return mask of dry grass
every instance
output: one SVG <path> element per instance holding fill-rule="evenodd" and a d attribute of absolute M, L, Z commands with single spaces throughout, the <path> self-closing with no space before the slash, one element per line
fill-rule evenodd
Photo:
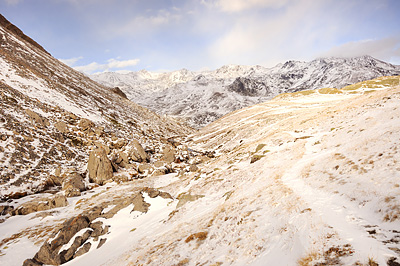
<path fill-rule="evenodd" d="M 205 240 L 207 238 L 208 232 L 200 232 L 193 234 L 186 238 L 185 242 L 187 243 L 195 239 L 200 240 Z"/>

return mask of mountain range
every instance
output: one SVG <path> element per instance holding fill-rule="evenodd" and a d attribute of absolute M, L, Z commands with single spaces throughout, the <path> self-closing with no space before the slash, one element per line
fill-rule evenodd
<path fill-rule="evenodd" d="M 92 79 L 109 87 L 118 87 L 133 101 L 154 111 L 159 114 L 165 114 L 183 119 L 194 128 L 200 128 L 228 113 L 238 109 L 266 101 L 281 93 L 292 92 L 311 89 L 330 88 L 341 88 L 348 85 L 382 76 L 400 75 L 400 66 L 390 64 L 376 59 L 370 56 L 362 56 L 351 58 L 320 58 L 309 62 L 293 61 L 288 61 L 271 68 L 257 66 L 227 65 L 213 71 L 205 71 L 193 72 L 186 69 L 171 72 L 159 73 L 154 73 L 143 70 L 136 72 L 123 73 L 108 72 L 91 75 Z"/>
<path fill-rule="evenodd" d="M 5 18 L 0 15 L 0 265 L 40 266 L 45 265 L 215 265 L 381 265 L 400 266 L 400 164 L 400 76 L 384 76 L 339 88 L 327 88 L 285 91 L 267 101 L 231 112 L 196 131 L 167 115 L 159 115 L 129 100 L 128 91 L 101 85 L 62 63 Z M 228 92 L 244 99 L 265 89 L 235 89 L 235 80 L 251 76 L 252 67 L 226 66 L 213 73 Z M 174 88 L 183 88 L 189 83 L 198 89 L 200 80 L 209 80 L 206 75 L 199 77 L 188 71 L 174 73 Z M 154 77 L 153 91 L 166 91 L 170 86 L 165 83 L 161 89 L 156 85 L 159 79 L 169 80 L 170 74 L 157 74 L 141 71 L 147 79 Z"/>

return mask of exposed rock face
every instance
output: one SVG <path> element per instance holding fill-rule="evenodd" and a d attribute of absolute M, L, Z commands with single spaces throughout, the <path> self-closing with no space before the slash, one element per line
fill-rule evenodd
<path fill-rule="evenodd" d="M 88 164 L 89 178 L 89 182 L 93 182 L 103 186 L 104 182 L 112 178 L 113 174 L 113 169 L 111 161 L 108 158 L 105 150 L 101 148 L 99 148 L 91 152 L 90 152 Z"/>
<path fill-rule="evenodd" d="M 89 218 L 85 216 L 80 215 L 65 222 L 63 227 L 58 233 L 56 238 L 49 243 L 47 240 L 36 254 L 33 259 L 37 262 L 44 264 L 55 265 L 59 265 L 67 261 L 72 258 L 70 253 L 74 254 L 76 252 L 67 252 L 69 251 L 58 253 L 63 245 L 67 244 L 74 235 L 81 230 L 89 226 Z M 80 239 L 75 239 L 76 242 L 82 242 L 84 238 L 83 237 Z M 75 244 L 79 247 L 78 243 Z"/>

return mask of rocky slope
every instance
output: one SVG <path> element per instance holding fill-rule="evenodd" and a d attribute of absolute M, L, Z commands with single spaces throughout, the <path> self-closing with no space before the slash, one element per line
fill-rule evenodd
<path fill-rule="evenodd" d="M 192 127 L 200 128 L 207 124 L 228 113 L 238 109 L 265 101 L 281 93 L 328 87 L 341 88 L 347 85 L 381 76 L 400 75 L 400 67 L 386 63 L 368 56 L 352 58 L 323 58 L 314 60 L 310 62 L 290 61 L 271 68 L 266 68 L 259 66 L 249 66 L 227 65 L 213 71 L 192 72 L 185 69 L 168 73 L 152 73 L 144 70 L 125 74 L 117 73 L 102 73 L 89 76 L 93 79 L 109 87 L 119 87 L 126 93 L 128 98 L 161 114 L 173 115 L 187 120 Z"/>
<path fill-rule="evenodd" d="M 122 165 L 126 168 L 132 168 L 129 179 L 137 176 L 134 168 L 142 161 L 153 163 L 161 156 L 163 147 L 172 142 L 173 137 L 179 138 L 193 131 L 169 118 L 160 116 L 126 99 L 123 94 L 100 85 L 78 72 L 61 63 L 4 18 L 0 18 L 0 95 L 1 99 L 0 118 L 0 199 L 18 198 L 25 195 L 50 189 L 62 185 L 62 178 L 75 173 L 85 176 L 90 151 L 95 148 L 104 149 L 113 161 L 113 172 Z M 139 147 L 143 147 L 146 153 L 145 159 L 133 155 Z"/>

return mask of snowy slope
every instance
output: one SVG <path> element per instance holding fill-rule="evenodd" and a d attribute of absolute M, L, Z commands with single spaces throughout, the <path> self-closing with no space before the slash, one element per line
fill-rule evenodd
<path fill-rule="evenodd" d="M 40 46 L 0 15 L 0 154 L 0 200 L 6 199 L 15 192 L 26 193 L 38 192 L 44 189 L 46 181 L 54 172 L 57 167 L 61 167 L 63 172 L 74 168 L 83 173 L 90 152 L 95 142 L 107 144 L 116 138 L 123 138 L 127 141 L 134 139 L 138 140 L 144 145 L 159 146 L 160 139 L 185 134 L 193 130 L 166 117 L 162 117 L 124 98 L 69 67 L 54 58 Z"/>
<path fill-rule="evenodd" d="M 236 111 L 214 122 L 194 135 L 187 144 L 194 150 L 214 150 L 215 158 L 198 158 L 199 171 L 151 177 L 122 185 L 112 183 L 70 201 L 70 205 L 42 218 L 32 215 L 9 218 L 0 228 L 0 234 L 6 236 L 23 230 L 16 224 L 25 224 L 25 230 L 47 230 L 67 217 L 77 215 L 94 206 L 122 196 L 126 197 L 144 187 L 153 187 L 171 194 L 173 199 L 152 198 L 143 192 L 144 200 L 151 205 L 146 213 L 132 211 L 136 204 L 125 205 L 113 218 L 97 218 L 110 227 L 105 244 L 99 249 L 95 248 L 99 240 L 88 239 L 92 245 L 87 253 L 64 265 L 324 265 L 397 265 L 400 261 L 400 196 L 399 192 L 400 178 L 398 164 L 400 158 L 399 145 L 400 117 L 398 112 L 400 96 L 399 77 L 377 79 L 347 87 L 342 90 L 319 90 L 283 94 L 268 102 Z M 8 241 L 0 261 L 9 265 L 20 265 L 24 258 L 33 256 L 36 251 L 34 241 L 42 242 L 45 237 L 29 235 L 16 241 Z"/>
<path fill-rule="evenodd" d="M 125 74 L 109 72 L 91 75 L 91 78 L 109 87 L 119 87 L 127 94 L 128 98 L 161 114 L 167 114 L 187 119 L 190 125 L 199 128 L 232 111 L 267 100 L 280 93 L 328 87 L 341 88 L 350 84 L 383 76 L 400 75 L 400 67 L 386 63 L 368 56 L 351 58 L 321 58 L 309 62 L 289 61 L 271 68 L 265 68 L 261 66 L 250 66 L 226 65 L 214 71 L 191 72 L 185 69 L 167 73 L 152 73 L 144 70 Z"/>

